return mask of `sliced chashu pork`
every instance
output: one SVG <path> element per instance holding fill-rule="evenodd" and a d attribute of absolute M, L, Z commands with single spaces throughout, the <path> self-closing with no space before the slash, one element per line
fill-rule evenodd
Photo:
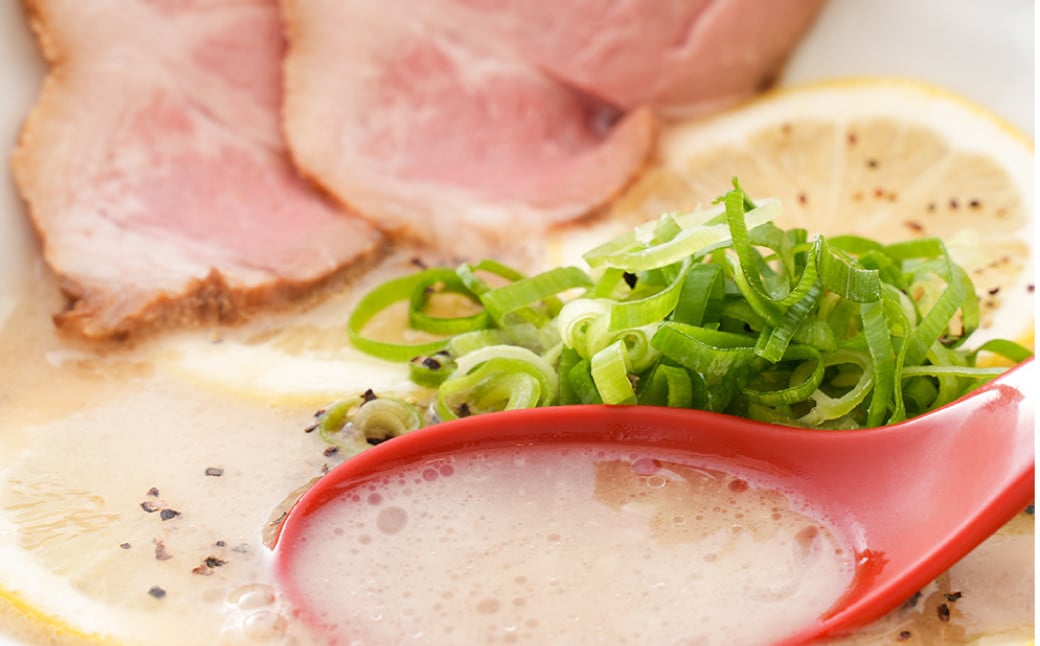
<path fill-rule="evenodd" d="M 685 116 L 714 110 L 745 97 L 772 81 L 792 50 L 811 25 L 826 0 L 583 0 L 579 2 L 559 2 L 555 0 L 436 0 L 469 11 L 519 58 L 571 85 L 625 110 L 647 105 L 668 116 Z"/>
<path fill-rule="evenodd" d="M 384 239 L 372 226 L 343 212 L 296 175 L 288 160 L 279 127 L 283 38 L 276 0 L 29 0 L 30 17 L 51 70 L 13 156 L 14 174 L 40 237 L 46 261 L 58 275 L 71 307 L 54 318 L 59 325 L 90 338 L 119 338 L 138 328 L 209 320 L 231 321 L 253 306 L 285 301 L 331 278 L 376 252 Z"/>
<path fill-rule="evenodd" d="M 624 115 L 571 89 L 520 59 L 487 30 L 478 14 L 442 0 L 282 0 L 291 45 L 286 63 L 285 128 L 296 164 L 352 208 L 395 233 L 416 237 L 468 256 L 520 245 L 551 225 L 584 215 L 622 189 L 647 158 L 653 141 L 654 120 L 648 111 L 638 110 Z"/>

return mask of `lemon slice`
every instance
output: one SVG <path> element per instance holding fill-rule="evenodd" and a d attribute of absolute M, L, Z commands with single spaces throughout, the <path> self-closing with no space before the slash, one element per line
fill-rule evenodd
<path fill-rule="evenodd" d="M 399 249 L 358 279 L 347 289 L 302 312 L 297 310 L 259 318 L 242 327 L 204 334 L 193 331 L 169 334 L 149 344 L 143 351 L 170 373 L 198 386 L 276 406 L 319 408 L 341 398 L 356 396 L 370 389 L 383 396 L 416 398 L 425 390 L 410 381 L 409 365 L 373 358 L 352 347 L 346 334 L 346 321 L 360 297 L 386 280 L 415 270 L 415 250 Z M 401 338 L 407 341 L 414 332 L 403 329 L 406 310 L 392 307 L 375 319 L 369 326 L 388 338 Z"/>
<path fill-rule="evenodd" d="M 734 175 L 752 196 L 777 196 L 785 206 L 780 225 L 805 227 L 811 234 L 858 234 L 888 242 L 930 236 L 942 238 L 957 261 L 970 272 L 982 303 L 982 325 L 977 340 L 1001 337 L 1033 342 L 1033 150 L 1031 142 L 994 116 L 956 96 L 918 82 L 877 79 L 860 79 L 775 91 L 725 114 L 664 129 L 655 162 L 633 187 L 614 204 L 603 227 L 612 229 L 624 222 L 654 218 L 663 211 L 686 210 L 703 205 L 727 190 Z M 587 230 L 581 237 L 566 233 L 560 241 L 566 248 L 595 234 Z"/>

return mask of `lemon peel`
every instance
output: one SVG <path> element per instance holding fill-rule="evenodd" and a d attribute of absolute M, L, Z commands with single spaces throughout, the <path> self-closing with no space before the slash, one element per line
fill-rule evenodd
<path fill-rule="evenodd" d="M 114 642 L 97 633 L 89 633 L 80 630 L 58 617 L 42 612 L 19 595 L 0 586 L 0 616 L 8 628 L 19 629 L 29 637 L 43 639 L 48 636 L 53 640 L 59 640 L 64 644 L 104 645 L 111 646 Z"/>

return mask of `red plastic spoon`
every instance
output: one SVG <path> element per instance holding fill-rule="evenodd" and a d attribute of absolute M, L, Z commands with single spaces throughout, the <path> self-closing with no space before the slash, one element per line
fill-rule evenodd
<path fill-rule="evenodd" d="M 819 431 L 781 427 L 700 411 L 645 407 L 580 406 L 547 408 L 476 416 L 419 430 L 368 450 L 329 473 L 301 498 L 283 524 L 275 551 L 276 570 L 291 600 L 309 613 L 291 580 L 296 550 L 308 516 L 356 484 L 376 474 L 456 451 L 548 443 L 613 443 L 627 447 L 677 449 L 739 462 L 763 464 L 790 479 L 851 536 L 856 537 L 857 571 L 850 589 L 826 614 L 794 635 L 778 636 L 777 644 L 800 644 L 860 626 L 890 611 L 960 559 L 1034 500 L 1034 463 L 1035 399 L 1040 384 L 1032 358 L 956 402 L 930 413 L 893 426 L 855 431 Z"/>

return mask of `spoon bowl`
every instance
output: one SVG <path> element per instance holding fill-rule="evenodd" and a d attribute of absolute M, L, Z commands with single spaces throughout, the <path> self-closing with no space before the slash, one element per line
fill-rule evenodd
<path fill-rule="evenodd" d="M 844 532 L 856 554 L 856 571 L 849 589 L 827 612 L 796 633 L 778 637 L 777 644 L 794 645 L 846 631 L 874 620 L 899 605 L 965 555 L 1028 505 L 1034 496 L 1036 366 L 1031 359 L 948 406 L 893 426 L 853 431 L 825 431 L 783 427 L 703 411 L 633 406 L 578 406 L 535 409 L 475 416 L 422 429 L 364 451 L 329 473 L 299 500 L 282 526 L 275 550 L 276 572 L 291 601 L 305 607 L 292 583 L 295 553 L 309 516 L 356 485 L 384 472 L 456 452 L 517 446 L 597 443 L 644 449 L 679 450 L 735 464 L 752 465 L 789 483 Z"/>

